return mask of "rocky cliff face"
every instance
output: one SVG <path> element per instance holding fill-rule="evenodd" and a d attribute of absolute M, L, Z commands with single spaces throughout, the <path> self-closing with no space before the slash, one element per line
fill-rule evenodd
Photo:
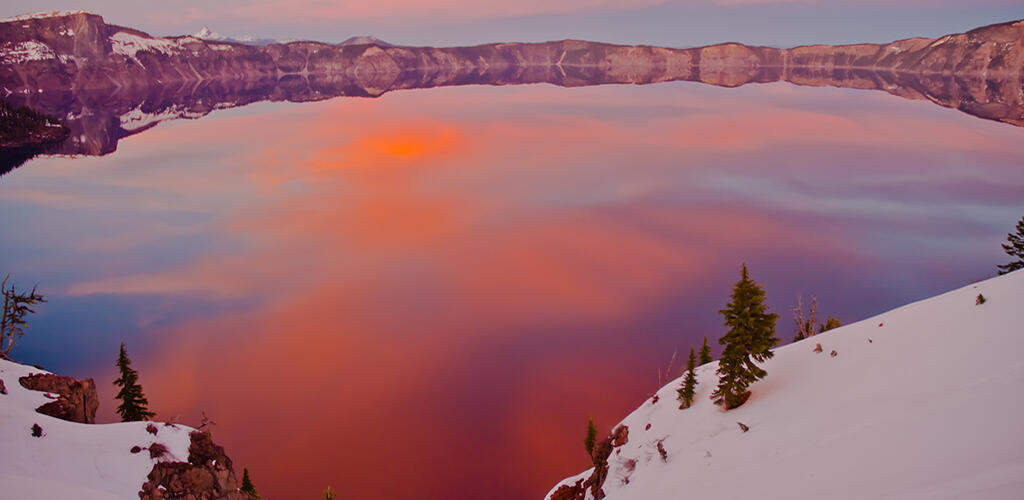
<path fill-rule="evenodd" d="M 204 40 L 192 37 L 153 38 L 140 31 L 107 24 L 98 15 L 80 13 L 0 22 L 0 91 L 7 100 L 64 118 L 72 137 L 54 153 L 105 154 L 114 150 L 118 139 L 146 129 L 162 119 L 201 117 L 214 109 L 238 106 L 261 100 L 314 101 L 339 96 L 378 96 L 391 90 L 477 84 L 500 85 L 534 83 L 576 86 L 622 83 L 642 84 L 669 81 L 693 81 L 728 87 L 776 81 L 805 85 L 881 90 L 906 98 L 927 100 L 985 118 L 1024 126 L 1024 20 L 995 25 L 937 39 L 914 38 L 883 45 L 810 46 L 780 49 L 731 43 L 688 49 L 616 45 L 570 40 L 530 44 L 512 43 L 450 48 L 405 47 L 297 42 L 259 46 Z"/>
<path fill-rule="evenodd" d="M 158 462 L 150 473 L 139 494 L 141 500 L 184 499 L 191 500 L 211 500 L 215 499 L 234 500 L 246 500 L 253 497 L 240 491 L 230 458 L 226 456 L 223 447 L 214 444 L 209 432 L 194 431 L 190 435 L 191 443 L 189 447 L 188 462 Z"/>
<path fill-rule="evenodd" d="M 54 394 L 56 399 L 37 408 L 37 412 L 67 421 L 90 424 L 95 422 L 95 416 L 99 403 L 93 379 L 79 380 L 69 377 L 45 373 L 28 375 L 19 379 L 19 383 L 27 389 Z"/>

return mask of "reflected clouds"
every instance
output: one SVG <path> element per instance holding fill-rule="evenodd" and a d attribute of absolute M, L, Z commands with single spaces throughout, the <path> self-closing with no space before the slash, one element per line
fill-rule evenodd
<path fill-rule="evenodd" d="M 312 496 L 331 483 L 354 498 L 538 498 L 560 477 L 587 464 L 578 442 L 588 414 L 606 428 L 655 388 L 655 374 L 672 353 L 719 331 L 716 314 L 742 260 L 766 283 L 774 312 L 785 311 L 794 292 L 816 293 L 847 321 L 963 281 L 983 264 L 974 247 L 953 249 L 940 257 L 961 266 L 913 283 L 886 280 L 893 268 L 915 269 L 913 242 L 892 243 L 887 237 L 977 234 L 977 216 L 961 208 L 997 191 L 1024 194 L 1020 130 L 923 103 L 848 91 L 849 108 L 805 109 L 817 93 L 847 91 L 800 88 L 780 93 L 774 86 L 724 89 L 663 85 L 574 89 L 546 87 L 440 89 L 389 95 L 377 100 L 337 100 L 305 105 L 265 105 L 160 127 L 128 139 L 103 164 L 89 167 L 95 185 L 116 183 L 115 199 L 132 200 L 147 193 L 185 202 L 206 216 L 183 226 L 158 216 L 123 227 L 124 249 L 90 243 L 76 261 L 54 250 L 54 266 L 86 267 L 91 258 L 109 263 L 102 270 L 69 272 L 68 301 L 95 295 L 121 295 L 139 300 L 186 296 L 228 306 L 178 320 L 166 318 L 134 340 L 148 345 L 137 358 L 150 399 L 161 416 L 182 414 L 188 422 L 203 410 L 220 424 L 214 431 L 238 464 L 249 468 L 267 495 Z M 70 171 L 45 168 L 61 159 L 50 159 L 12 174 L 0 202 L 34 203 L 41 212 L 65 208 L 76 184 L 59 182 Z M 118 257 L 138 250 L 146 231 L 182 253 L 137 268 L 117 265 Z M 878 194 L 879 184 L 942 171 L 920 198 Z M 893 205 L 919 215 L 922 206 L 954 221 L 945 229 L 888 219 Z M 1017 214 L 1024 197 L 1001 196 L 990 202 L 991 214 Z M 152 151 L 160 151 L 162 166 L 130 173 Z M 209 240 L 198 248 L 181 239 L 183 227 Z M 966 154 L 976 163 L 968 170 L 945 163 Z M 963 180 L 995 176 L 1002 186 Z M 85 203 L 111 194 L 87 189 Z M 870 211 L 871 199 L 887 204 L 885 211 Z"/>

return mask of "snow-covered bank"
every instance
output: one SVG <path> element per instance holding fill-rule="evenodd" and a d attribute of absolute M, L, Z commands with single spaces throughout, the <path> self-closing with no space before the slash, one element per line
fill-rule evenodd
<path fill-rule="evenodd" d="M 43 392 L 24 389 L 18 378 L 35 373 L 48 373 L 39 369 L 0 359 L 0 378 L 8 394 L 0 394 L 0 499 L 57 499 L 72 498 L 86 500 L 139 498 L 139 492 L 156 462 L 184 462 L 189 458 L 190 433 L 195 429 L 178 425 L 155 424 L 156 435 L 147 432 L 147 421 L 98 425 L 69 422 L 35 412 L 35 408 L 54 400 Z M 167 446 L 168 452 L 157 459 L 150 458 L 147 448 L 155 442 Z M 33 423 L 42 428 L 42 437 L 32 436 Z M 143 450 L 133 454 L 130 449 L 137 446 Z"/>
<path fill-rule="evenodd" d="M 609 500 L 687 498 L 882 499 L 1016 499 L 1024 489 L 1024 401 L 1020 396 L 1024 381 L 1024 360 L 1019 349 L 1024 344 L 1024 270 L 974 284 L 776 349 L 776 356 L 765 364 L 768 378 L 754 384 L 749 402 L 726 413 L 707 399 L 716 384 L 717 361 L 698 368 L 697 400 L 689 410 L 679 410 L 676 394 L 681 378 L 659 389 L 657 403 L 647 400 L 621 423 L 629 428 L 628 442 L 612 451 L 604 490 Z M 549 493 L 588 477 L 589 472 L 562 481 Z M 661 440 L 668 458 L 663 461 L 656 447 Z M 737 422 L 750 426 L 744 433 Z M 986 301 L 977 305 L 979 293 Z"/>

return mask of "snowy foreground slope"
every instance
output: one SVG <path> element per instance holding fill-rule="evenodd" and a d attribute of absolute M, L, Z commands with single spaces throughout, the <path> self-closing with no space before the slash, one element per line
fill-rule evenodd
<path fill-rule="evenodd" d="M 156 424 L 158 435 L 146 432 L 147 422 L 104 424 L 85 424 L 70 422 L 37 413 L 33 409 L 53 400 L 42 392 L 25 389 L 19 382 L 20 377 L 45 371 L 0 359 L 0 372 L 7 394 L 0 394 L 0 499 L 65 499 L 98 500 L 139 498 L 139 491 L 157 460 L 151 458 L 145 448 L 156 442 L 164 444 L 169 450 L 159 461 L 186 461 L 189 455 L 190 433 L 193 429 L 185 426 Z M 42 429 L 43 437 L 32 437 L 32 426 L 37 423 Z M 134 455 L 129 451 L 136 445 L 144 449 Z"/>
<path fill-rule="evenodd" d="M 739 498 L 792 499 L 1020 499 L 1024 493 L 1024 303 L 1024 270 L 971 285 L 776 349 L 776 356 L 765 364 L 768 377 L 752 386 L 752 398 L 742 407 L 724 413 L 707 398 L 716 383 L 717 361 L 698 368 L 697 400 L 689 410 L 679 410 L 676 395 L 681 378 L 658 390 L 658 403 L 647 400 L 621 423 L 629 428 L 627 443 L 611 451 L 609 476 L 603 487 L 608 499 Z M 563 481 L 548 493 L 590 476 L 590 471 Z M 663 463 L 655 446 L 661 439 L 669 459 Z M 975 304 L 979 292 L 988 300 L 982 305 Z M 736 423 L 742 422 L 751 429 L 745 434 Z M 819 342 L 824 352 L 812 352 Z"/>

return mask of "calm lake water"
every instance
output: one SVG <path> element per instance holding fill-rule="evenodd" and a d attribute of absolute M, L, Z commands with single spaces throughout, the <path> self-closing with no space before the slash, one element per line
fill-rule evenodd
<path fill-rule="evenodd" d="M 718 314 L 744 261 L 764 287 L 784 341 L 793 337 L 790 312 L 798 294 L 819 299 L 819 315 L 854 321 L 994 275 L 995 265 L 1007 261 L 999 245 L 1024 213 L 1024 129 L 877 92 L 767 84 L 728 89 L 689 83 L 563 89 L 546 85 L 440 88 L 389 93 L 378 99 L 341 98 L 315 103 L 263 103 L 215 112 L 201 119 L 169 121 L 119 142 L 115 153 L 100 157 L 39 157 L 0 178 L 0 272 L 9 272 L 21 287 L 37 283 L 47 299 L 14 356 L 60 373 L 97 379 L 103 419 L 114 421 L 114 363 L 119 343 L 125 341 L 157 417 L 196 425 L 203 412 L 215 421 L 214 436 L 268 498 L 313 498 L 329 484 L 348 498 L 540 498 L 557 480 L 590 467 L 581 443 L 588 415 L 607 430 L 653 392 L 672 355 L 724 332 Z"/>

